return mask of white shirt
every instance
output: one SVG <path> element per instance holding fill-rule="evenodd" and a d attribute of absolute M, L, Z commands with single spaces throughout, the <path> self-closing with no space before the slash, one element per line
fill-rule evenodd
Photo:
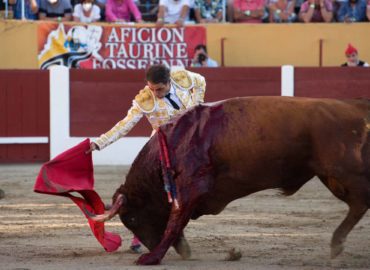
<path fill-rule="evenodd" d="M 183 6 L 187 6 L 190 7 L 190 0 L 177 0 L 179 1 L 171 0 L 160 0 L 159 3 L 160 6 L 165 6 L 164 22 L 173 24 L 174 23 L 180 18 L 181 10 Z M 189 20 L 189 14 L 186 15 L 185 21 Z"/>
<path fill-rule="evenodd" d="M 92 8 L 91 12 L 89 17 L 86 17 L 83 11 L 82 5 L 81 4 L 77 4 L 74 9 L 73 17 L 75 17 L 79 19 L 82 23 L 90 23 L 94 21 L 96 21 L 100 19 L 100 9 L 97 5 L 93 5 Z"/>
<path fill-rule="evenodd" d="M 171 83 L 171 87 L 169 92 L 170 94 L 170 98 L 178 105 L 179 105 L 180 108 L 184 106 L 182 104 L 181 102 L 176 94 L 175 89 L 175 88 Z M 169 100 L 165 97 L 164 99 L 167 104 L 172 108 L 173 108 L 173 107 Z"/>

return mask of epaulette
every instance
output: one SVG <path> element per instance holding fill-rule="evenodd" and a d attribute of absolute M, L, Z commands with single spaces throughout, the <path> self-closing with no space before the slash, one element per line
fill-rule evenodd
<path fill-rule="evenodd" d="M 148 113 L 152 112 L 155 108 L 155 103 L 154 96 L 150 89 L 146 85 L 146 87 L 138 92 L 140 93 L 135 96 L 135 101 L 136 103 L 143 112 Z"/>
<path fill-rule="evenodd" d="M 179 71 L 175 71 L 171 72 L 171 79 L 174 84 L 179 88 L 183 90 L 188 90 L 192 88 L 193 86 L 193 81 L 188 71 L 184 70 L 177 70 Z"/>

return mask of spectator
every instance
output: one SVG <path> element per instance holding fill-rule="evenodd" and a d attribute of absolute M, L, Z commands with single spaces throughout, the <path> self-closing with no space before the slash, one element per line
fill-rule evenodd
<path fill-rule="evenodd" d="M 194 67 L 218 67 L 218 63 L 214 60 L 209 57 L 207 53 L 207 49 L 205 45 L 201 44 L 200 44 L 196 46 L 194 51 L 194 55 L 191 66 Z"/>
<path fill-rule="evenodd" d="M 370 0 L 367 0 L 367 11 L 366 12 L 367 20 L 370 21 Z"/>
<path fill-rule="evenodd" d="M 333 5 L 331 0 L 306 0 L 301 6 L 299 16 L 300 21 L 307 23 L 312 22 L 328 22 L 332 21 L 333 17 Z"/>
<path fill-rule="evenodd" d="M 357 49 L 350 44 L 349 43 L 345 53 L 347 60 L 347 62 L 343 64 L 342 63 L 342 67 L 369 67 L 369 64 L 361 60 L 360 61 L 358 57 L 358 53 Z"/>
<path fill-rule="evenodd" d="M 106 0 L 96 0 L 96 4 L 100 9 L 100 13 L 101 21 L 105 21 L 105 14 Z"/>
<path fill-rule="evenodd" d="M 226 0 L 226 7 L 227 21 L 230 22 L 234 22 L 234 0 Z"/>
<path fill-rule="evenodd" d="M 337 15 L 337 20 L 340 22 L 358 22 L 365 21 L 366 17 L 366 0 L 347 0 L 349 1 L 342 2 L 338 10 Z"/>
<path fill-rule="evenodd" d="M 73 20 L 77 22 L 88 23 L 95 22 L 100 20 L 100 7 L 94 4 L 94 0 L 82 0 L 80 4 L 78 4 L 74 7 Z"/>
<path fill-rule="evenodd" d="M 189 18 L 190 2 L 189 0 L 160 0 L 159 3 L 159 8 L 157 17 L 157 23 L 156 23 L 158 27 L 162 27 L 165 23 L 175 24 L 179 27 L 183 27 L 185 20 L 186 22 Z"/>
<path fill-rule="evenodd" d="M 264 16 L 265 9 L 264 6 L 264 0 L 234 0 L 234 21 L 236 22 L 249 23 L 261 23 Z"/>
<path fill-rule="evenodd" d="M 105 10 L 105 15 L 106 21 L 111 22 L 130 22 L 131 20 L 131 15 L 133 16 L 135 21 L 139 23 L 143 22 L 142 21 L 141 13 L 136 5 L 133 0 L 107 0 Z"/>
<path fill-rule="evenodd" d="M 223 17 L 223 0 L 195 0 L 195 17 L 197 22 L 200 23 L 216 23 L 222 21 Z"/>
<path fill-rule="evenodd" d="M 141 13 L 143 21 L 148 22 L 156 22 L 157 20 L 157 16 L 159 4 L 159 0 L 139 0 L 137 3 L 138 8 Z"/>
<path fill-rule="evenodd" d="M 24 14 L 26 20 L 36 20 L 38 19 L 39 1 L 40 0 L 24 0 L 25 5 Z M 22 19 L 22 0 L 9 0 L 8 4 L 13 5 L 13 14 L 14 19 Z"/>
<path fill-rule="evenodd" d="M 295 0 L 295 6 L 294 10 L 298 17 L 298 13 L 299 15 L 301 5 L 304 3 L 304 0 Z M 334 1 L 336 0 L 332 0 Z"/>
<path fill-rule="evenodd" d="M 58 21 L 58 22 L 65 21 L 71 21 L 72 17 L 72 6 L 70 2 L 70 0 L 40 0 L 39 15 L 39 19 L 41 20 Z"/>
<path fill-rule="evenodd" d="M 278 23 L 287 22 L 293 22 L 296 20 L 297 16 L 295 12 L 295 0 L 272 0 L 270 1 L 269 10 L 269 21 L 272 22 Z"/>

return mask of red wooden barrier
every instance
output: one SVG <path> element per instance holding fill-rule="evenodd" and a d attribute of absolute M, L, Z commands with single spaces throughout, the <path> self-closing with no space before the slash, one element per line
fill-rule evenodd
<path fill-rule="evenodd" d="M 48 71 L 32 70 L 2 70 L 0 73 L 0 137 L 12 137 L 49 136 L 49 75 Z M 16 162 L 45 161 L 49 159 L 49 144 L 0 144 L 0 162 Z"/>
<path fill-rule="evenodd" d="M 363 97 L 370 98 L 370 68 L 355 68 L 334 67 L 330 68 L 295 68 L 294 73 L 295 79 L 294 88 L 295 96 L 299 96 L 333 98 L 338 98 L 342 99 L 347 98 L 356 98 Z"/>
<path fill-rule="evenodd" d="M 71 70 L 71 136 L 98 136 L 109 129 L 117 122 L 125 116 L 132 103 L 133 99 L 140 89 L 145 86 L 145 70 Z M 214 101 L 238 96 L 275 95 L 280 95 L 280 68 L 201 68 L 192 70 L 205 76 L 207 84 L 207 88 L 205 101 Z M 139 123 L 127 136 L 149 136 L 151 132 L 151 128 L 148 122 L 145 120 Z"/>
<path fill-rule="evenodd" d="M 70 135 L 80 137 L 97 136 L 111 128 L 115 123 L 124 117 L 134 97 L 145 84 L 145 70 L 71 70 L 70 74 L 71 100 L 71 124 Z M 0 137 L 49 136 L 49 71 L 33 70 L 1 70 L 0 75 Z M 206 77 L 207 83 L 206 101 L 210 102 L 222 99 L 239 96 L 251 96 L 280 95 L 281 81 L 280 67 L 274 68 L 206 68 L 192 69 Z M 317 97 L 348 98 L 365 97 L 370 98 L 370 68 L 339 68 L 295 68 L 294 73 L 295 78 L 294 87 L 296 96 Z M 0 162 L 18 162 L 45 161 L 49 159 L 49 144 L 0 144 Z M 149 125 L 145 119 L 128 135 L 133 136 L 149 136 L 151 130 Z"/>

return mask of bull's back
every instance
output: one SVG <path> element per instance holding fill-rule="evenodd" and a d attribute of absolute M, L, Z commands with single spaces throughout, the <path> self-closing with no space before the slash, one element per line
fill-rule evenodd
<path fill-rule="evenodd" d="M 217 181 L 223 182 L 230 178 L 241 193 L 246 192 L 242 187 L 247 187 L 249 193 L 268 188 L 280 188 L 295 184 L 291 181 L 305 181 L 315 175 L 326 173 L 337 166 L 353 170 L 363 170 L 364 165 L 360 157 L 361 148 L 368 139 L 368 130 L 364 121 L 366 117 L 370 118 L 368 105 L 329 99 L 290 98 L 284 97 L 253 97 L 228 100 L 223 105 L 224 116 L 220 124 L 222 127 L 216 138 L 211 152 Z M 360 152 L 353 152 L 352 149 L 356 149 Z"/>

